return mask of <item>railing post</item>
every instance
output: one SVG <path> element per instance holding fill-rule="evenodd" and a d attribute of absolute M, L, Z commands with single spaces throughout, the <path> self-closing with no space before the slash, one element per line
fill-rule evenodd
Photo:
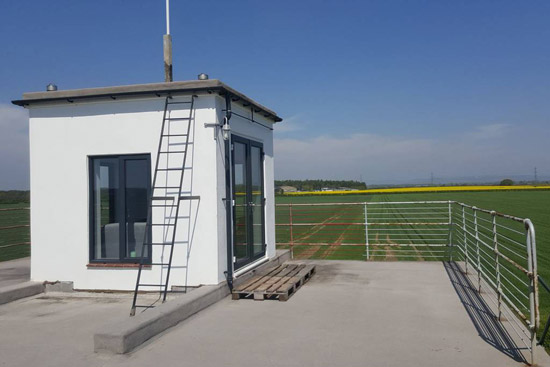
<path fill-rule="evenodd" d="M 292 203 L 290 203 L 289 206 L 289 215 L 290 235 L 290 253 L 292 260 L 294 257 L 293 248 L 294 244 L 293 231 L 293 218 Z"/>
<path fill-rule="evenodd" d="M 364 216 L 365 230 L 365 234 L 366 254 L 366 260 L 369 260 L 370 256 L 369 251 L 369 246 L 368 229 L 367 204 L 365 201 L 364 206 Z"/>
<path fill-rule="evenodd" d="M 465 208 L 466 207 L 462 206 L 462 222 L 463 238 L 464 246 L 465 266 L 465 274 L 468 274 L 468 248 L 466 230 Z"/>
<path fill-rule="evenodd" d="M 479 235 L 477 217 L 477 208 L 473 206 L 474 220 L 474 226 L 476 245 L 477 272 L 478 274 L 478 292 L 481 293 L 481 269 L 480 258 Z"/>
<path fill-rule="evenodd" d="M 492 217 L 493 244 L 494 248 L 493 249 L 495 257 L 495 270 L 497 291 L 498 309 L 498 320 L 500 321 L 502 318 L 502 313 L 501 309 L 502 303 L 502 294 L 500 274 L 500 270 L 498 248 L 497 224 L 496 223 L 496 212 L 492 211 L 491 213 Z"/>
<path fill-rule="evenodd" d="M 526 237 L 528 269 L 530 276 L 529 302 L 530 306 L 530 321 L 531 343 L 531 364 L 535 365 L 534 357 L 534 353 L 537 343 L 536 334 L 539 321 L 538 308 L 538 280 L 536 258 L 536 245 L 534 229 L 530 220 L 526 219 L 524 223 L 527 232 Z"/>
<path fill-rule="evenodd" d="M 448 204 L 448 209 L 449 229 L 449 237 L 448 235 L 449 241 L 449 261 L 453 261 L 453 247 L 452 242 L 453 238 L 452 234 L 453 230 L 452 211 L 451 201 L 449 201 Z"/>

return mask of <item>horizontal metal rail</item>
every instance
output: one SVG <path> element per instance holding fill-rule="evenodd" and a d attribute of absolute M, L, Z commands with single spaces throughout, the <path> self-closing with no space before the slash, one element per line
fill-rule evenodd
<path fill-rule="evenodd" d="M 377 202 L 276 204 L 277 245 L 290 248 L 292 256 L 299 258 L 363 258 L 367 260 L 431 260 L 456 261 L 463 266 L 466 274 L 473 274 L 477 280 L 477 289 L 494 303 L 498 319 L 506 318 L 517 335 L 531 353 L 533 363 L 536 341 L 536 332 L 539 326 L 538 287 L 535 230 L 531 220 L 454 201 L 416 201 L 412 202 Z"/>

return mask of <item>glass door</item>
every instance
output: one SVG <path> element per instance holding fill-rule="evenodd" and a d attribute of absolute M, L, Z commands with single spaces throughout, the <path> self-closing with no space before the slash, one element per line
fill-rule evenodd
<path fill-rule="evenodd" d="M 233 210 L 234 238 L 233 249 L 235 261 L 235 268 L 237 269 L 265 255 L 265 229 L 264 206 L 265 208 L 263 177 L 263 145 L 259 143 L 233 135 L 232 141 L 233 151 L 233 199 L 235 204 Z"/>

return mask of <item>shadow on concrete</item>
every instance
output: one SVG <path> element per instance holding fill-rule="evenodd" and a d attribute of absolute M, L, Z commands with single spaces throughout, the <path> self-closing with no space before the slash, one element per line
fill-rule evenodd
<path fill-rule="evenodd" d="M 472 284 L 469 278 L 463 272 L 459 265 L 454 262 L 444 262 L 444 267 L 455 290 L 463 306 L 477 330 L 480 337 L 486 342 L 495 348 L 516 361 L 527 364 L 527 361 L 521 352 L 521 348 L 516 344 L 508 332 L 498 320 L 496 315 L 477 291 L 476 287 Z"/>

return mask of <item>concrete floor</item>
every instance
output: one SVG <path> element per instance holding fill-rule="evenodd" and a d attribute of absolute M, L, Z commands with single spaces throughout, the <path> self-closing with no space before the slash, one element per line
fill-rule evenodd
<path fill-rule="evenodd" d="M 15 260 L 0 262 L 0 288 L 11 285 L 28 281 L 30 278 L 30 257 Z"/>
<path fill-rule="evenodd" d="M 86 293 L 58 294 L 50 293 L 0 306 L 0 366 L 139 366 L 160 364 L 186 366 L 419 366 L 518 366 L 524 364 L 521 355 L 515 350 L 513 338 L 486 316 L 489 312 L 481 300 L 474 300 L 463 287 L 464 279 L 453 269 L 441 263 L 400 262 L 374 263 L 343 261 L 317 261 L 317 274 L 287 302 L 242 300 L 234 301 L 226 298 L 150 341 L 129 355 L 120 356 L 93 354 L 92 333 L 102 325 L 127 316 L 130 304 L 130 295 L 91 295 Z M 550 366 L 548 355 L 542 353 L 538 364 Z"/>

